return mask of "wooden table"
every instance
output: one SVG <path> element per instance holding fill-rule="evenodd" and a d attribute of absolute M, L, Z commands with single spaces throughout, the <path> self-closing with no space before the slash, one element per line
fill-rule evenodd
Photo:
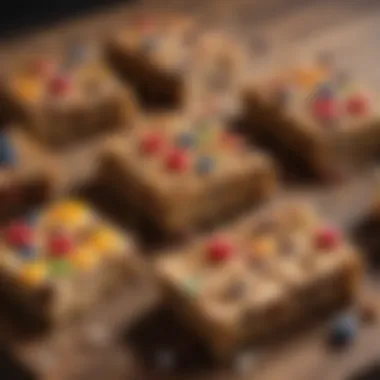
<path fill-rule="evenodd" d="M 86 320 L 44 339 L 26 344 L 13 340 L 7 343 L 19 358 L 43 378 L 48 380 L 121 379 L 146 380 L 166 379 L 221 380 L 248 379 L 271 380 L 345 380 L 348 375 L 380 358 L 380 325 L 363 328 L 356 343 L 343 352 L 331 352 L 325 345 L 325 326 L 318 326 L 269 347 L 251 351 L 242 356 L 235 367 L 217 368 L 208 358 L 191 334 L 185 332 L 160 305 L 160 294 L 143 272 L 139 281 L 103 305 Z M 380 72 L 378 68 L 380 27 L 380 4 L 375 0 L 322 0 L 318 1 L 282 0 L 251 1 L 247 0 L 181 1 L 167 0 L 160 8 L 197 14 L 209 25 L 214 25 L 230 31 L 251 47 L 254 60 L 253 70 L 260 70 L 272 64 L 278 64 L 328 49 L 335 53 L 338 63 L 354 71 L 360 79 L 371 81 L 380 89 Z M 368 214 L 374 180 L 370 170 L 347 184 L 328 188 L 294 181 L 289 182 L 282 196 L 305 197 L 316 203 L 329 216 L 349 229 Z M 129 8 L 125 6 L 60 25 L 50 30 L 38 31 L 31 36 L 4 41 L 0 53 L 0 62 L 6 62 L 23 53 L 25 49 L 52 46 L 60 39 L 78 35 L 100 39 L 103 34 L 121 25 L 136 8 L 155 10 L 154 0 L 144 2 Z M 183 353 L 175 360 L 182 367 L 173 373 L 152 369 L 160 349 L 161 366 L 170 366 L 173 357 L 170 352 Z M 376 293 L 377 285 L 376 275 L 368 277 L 368 292 Z"/>

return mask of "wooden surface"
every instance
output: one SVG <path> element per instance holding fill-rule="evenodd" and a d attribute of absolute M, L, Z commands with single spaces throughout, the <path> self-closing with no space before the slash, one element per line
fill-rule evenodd
<path fill-rule="evenodd" d="M 190 335 L 164 311 L 160 311 L 160 295 L 144 272 L 139 281 L 99 308 L 88 319 L 39 341 L 22 344 L 16 340 L 7 343 L 24 364 L 32 368 L 35 373 L 48 380 L 122 379 L 145 380 L 167 379 L 220 380 L 250 379 L 269 380 L 339 380 L 348 379 L 352 373 L 380 358 L 380 325 L 363 328 L 355 344 L 343 352 L 332 352 L 325 347 L 325 326 L 311 329 L 270 347 L 251 350 L 233 366 L 222 368 L 215 366 Z M 351 70 L 361 79 L 375 84 L 380 91 L 380 72 L 378 68 L 380 25 L 380 4 L 375 0 L 326 0 L 316 1 L 286 0 L 192 1 L 166 0 L 160 8 L 198 14 L 207 24 L 221 27 L 234 33 L 250 46 L 254 57 L 253 70 L 261 70 L 272 64 L 278 64 L 307 56 L 326 49 L 335 53 L 338 63 Z M 346 184 L 327 188 L 292 180 L 283 191 L 283 196 L 305 197 L 316 203 L 327 215 L 349 229 L 368 214 L 374 179 L 370 170 Z M 99 38 L 126 20 L 133 10 L 125 6 L 108 12 L 60 25 L 52 30 L 4 42 L 0 54 L 2 61 L 9 61 L 28 48 L 41 48 L 54 44 L 57 38 L 61 40 L 80 33 L 83 38 L 92 37 Z M 153 369 L 157 352 L 161 352 L 161 366 L 170 359 L 162 354 L 169 350 L 177 353 L 178 369 L 174 373 Z M 376 275 L 368 278 L 368 291 L 376 293 L 377 286 Z M 150 10 L 157 8 L 157 2 L 151 1 L 137 6 Z"/>

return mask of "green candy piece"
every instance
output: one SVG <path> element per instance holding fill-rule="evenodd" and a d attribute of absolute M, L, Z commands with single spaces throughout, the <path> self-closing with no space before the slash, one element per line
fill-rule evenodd
<path fill-rule="evenodd" d="M 215 136 L 216 134 L 214 129 L 209 127 L 207 127 L 199 133 L 199 144 L 203 147 L 207 146 L 212 143 L 212 142 L 215 138 Z"/>
<path fill-rule="evenodd" d="M 200 286 L 200 282 L 199 278 L 193 277 L 186 279 L 183 285 L 184 285 L 184 289 L 188 296 L 192 297 L 190 298 L 195 298 L 199 292 Z"/>
<path fill-rule="evenodd" d="M 66 259 L 54 259 L 50 261 L 49 266 L 49 272 L 52 277 L 64 277 L 68 276 L 73 272 L 73 268 L 70 262 Z"/>

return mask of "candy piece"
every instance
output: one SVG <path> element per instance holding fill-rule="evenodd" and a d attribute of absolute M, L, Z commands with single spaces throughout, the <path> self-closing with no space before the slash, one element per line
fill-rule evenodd
<path fill-rule="evenodd" d="M 12 80 L 11 86 L 16 95 L 29 102 L 37 101 L 41 97 L 43 90 L 42 82 L 33 77 L 27 76 L 19 76 Z"/>
<path fill-rule="evenodd" d="M 49 90 L 53 95 L 57 95 L 59 96 L 67 94 L 70 91 L 71 87 L 71 83 L 70 79 L 66 76 L 61 75 L 53 78 L 49 83 Z"/>
<path fill-rule="evenodd" d="M 179 135 L 176 140 L 176 146 L 177 144 L 179 148 L 184 148 L 182 149 L 190 148 L 194 147 L 196 143 L 196 138 L 193 134 L 189 133 L 183 133 Z"/>
<path fill-rule="evenodd" d="M 330 99 L 334 97 L 334 89 L 332 85 L 328 83 L 324 83 L 318 87 L 316 91 L 317 97 L 319 99 Z"/>
<path fill-rule="evenodd" d="M 36 251 L 34 246 L 23 246 L 25 247 L 21 247 L 18 251 L 18 254 L 25 260 L 31 260 L 35 258 L 36 256 Z"/>
<path fill-rule="evenodd" d="M 183 284 L 184 289 L 188 297 L 195 297 L 198 293 L 199 288 L 200 284 L 199 278 L 195 277 L 190 277 L 185 280 Z"/>
<path fill-rule="evenodd" d="M 78 224 L 89 218 L 89 213 L 87 209 L 82 202 L 78 201 L 71 201 L 69 202 L 61 202 L 51 208 L 47 215 L 47 220 L 49 224 L 53 225 L 64 226 L 68 226 Z"/>
<path fill-rule="evenodd" d="M 179 172 L 185 171 L 188 167 L 189 162 L 189 158 L 186 152 L 182 150 L 177 149 L 173 149 L 168 155 L 166 159 L 166 165 L 169 170 Z"/>
<path fill-rule="evenodd" d="M 357 334 L 358 330 L 358 325 L 357 318 L 351 315 L 344 315 L 337 318 L 332 322 L 330 334 L 329 338 L 331 345 L 340 347 L 345 346 L 351 343 L 355 338 Z"/>
<path fill-rule="evenodd" d="M 16 153 L 14 148 L 11 142 L 6 134 L 0 132 L 0 165 L 2 165 L 6 166 L 14 164 L 16 161 Z"/>
<path fill-rule="evenodd" d="M 88 248 L 83 248 L 77 251 L 73 254 L 72 260 L 75 267 L 81 270 L 90 270 L 92 269 L 99 263 L 100 259 L 99 255 L 96 254 L 91 248 L 87 247 Z"/>
<path fill-rule="evenodd" d="M 152 134 L 147 134 L 141 141 L 141 143 L 140 148 L 142 152 L 148 155 L 157 154 L 155 153 L 161 152 L 164 146 L 164 141 L 163 137 L 161 133 L 150 133 Z"/>
<path fill-rule="evenodd" d="M 346 109 L 349 115 L 354 116 L 352 117 L 364 116 L 368 113 L 369 107 L 369 103 L 367 98 L 363 96 L 359 95 L 355 95 L 357 96 L 353 96 L 348 99 L 346 105 Z"/>
<path fill-rule="evenodd" d="M 324 69 L 317 68 L 311 69 L 313 68 L 304 69 L 306 68 L 303 68 L 295 70 L 293 78 L 294 78 L 295 83 L 302 87 L 306 89 L 309 89 L 313 87 L 322 81 L 326 75 L 326 73 Z"/>
<path fill-rule="evenodd" d="M 55 66 L 52 61 L 45 59 L 39 59 L 32 62 L 31 63 L 29 67 L 31 69 L 29 70 L 31 74 L 39 76 L 49 76 L 53 74 L 55 70 Z"/>
<path fill-rule="evenodd" d="M 65 256 L 71 252 L 73 251 L 74 245 L 74 244 L 71 238 L 65 234 L 61 233 L 57 233 L 52 236 L 51 236 L 48 241 L 48 249 L 51 256 L 56 257 L 60 257 Z"/>
<path fill-rule="evenodd" d="M 26 224 L 22 222 L 15 222 L 9 226 L 6 230 L 6 238 L 8 243 L 13 246 L 20 248 L 25 247 L 29 245 L 33 242 L 33 236 L 34 238 L 33 230 Z"/>
<path fill-rule="evenodd" d="M 208 256 L 211 261 L 224 261 L 229 259 L 233 257 L 234 251 L 231 242 L 226 239 L 222 237 L 221 237 L 213 239 L 211 242 L 210 241 L 207 248 Z"/>
<path fill-rule="evenodd" d="M 23 267 L 23 268 L 20 275 L 21 280 L 28 285 L 38 285 L 42 283 L 47 277 L 48 272 L 47 269 L 45 262 L 34 262 Z"/>
<path fill-rule="evenodd" d="M 315 240 L 316 246 L 320 249 L 324 250 L 328 250 L 336 248 L 340 243 L 341 239 L 341 236 L 338 230 L 331 228 L 325 228 L 320 230 L 316 232 Z"/>
<path fill-rule="evenodd" d="M 337 119 L 339 115 L 339 110 L 338 103 L 333 99 L 317 99 L 313 102 L 312 107 L 312 111 L 314 115 L 314 117 L 320 120 L 325 121 L 332 121 Z"/>
<path fill-rule="evenodd" d="M 123 246 L 123 240 L 121 236 L 116 232 L 110 229 L 104 228 L 97 232 L 90 240 L 88 244 L 96 250 L 102 252 L 106 254 L 111 253 Z"/>
<path fill-rule="evenodd" d="M 76 64 L 81 63 L 87 58 L 88 54 L 88 50 L 87 46 L 84 45 L 79 43 L 75 43 L 71 45 L 69 49 L 68 54 L 66 65 L 70 67 L 71 66 Z"/>
<path fill-rule="evenodd" d="M 202 175 L 206 175 L 211 173 L 214 167 L 214 162 L 212 158 L 212 157 L 205 156 L 199 158 L 196 164 L 196 169 L 197 173 Z"/>
<path fill-rule="evenodd" d="M 268 237 L 264 237 L 260 238 L 254 240 L 252 245 L 251 247 L 253 251 L 253 255 L 258 259 L 267 257 L 275 252 L 277 248 L 277 244 L 275 239 L 269 236 Z"/>
<path fill-rule="evenodd" d="M 30 212 L 25 218 L 29 225 L 34 225 L 38 220 L 40 216 L 40 213 L 36 211 L 32 211 L 34 212 Z"/>
<path fill-rule="evenodd" d="M 49 262 L 49 273 L 54 277 L 65 277 L 71 274 L 73 270 L 73 267 L 69 261 L 65 259 L 54 259 Z"/>

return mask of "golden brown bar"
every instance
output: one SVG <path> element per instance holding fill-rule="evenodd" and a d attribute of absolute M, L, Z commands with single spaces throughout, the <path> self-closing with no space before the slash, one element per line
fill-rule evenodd
<path fill-rule="evenodd" d="M 222 124 L 214 120 L 204 119 L 190 119 L 181 115 L 173 114 L 153 117 L 139 122 L 128 135 L 111 140 L 106 148 L 104 172 L 128 200 L 166 232 L 182 232 L 215 223 L 221 218 L 251 205 L 272 195 L 277 186 L 277 174 L 272 159 L 258 149 L 248 147 L 243 139 L 231 132 Z"/>
<path fill-rule="evenodd" d="M 57 147 L 69 145 L 79 140 L 87 139 L 99 133 L 105 133 L 128 126 L 137 111 L 135 99 L 130 89 L 122 85 L 108 68 L 104 61 L 98 48 L 91 45 L 72 46 L 55 53 L 29 54 L 13 64 L 3 75 L 0 88 L 0 99 L 10 118 L 19 121 L 37 137 L 47 145 Z"/>
<path fill-rule="evenodd" d="M 25 314 L 26 321 L 30 318 L 46 326 L 64 322 L 86 311 L 122 284 L 127 282 L 136 269 L 135 247 L 132 238 L 102 218 L 88 205 L 78 200 L 66 198 L 53 203 L 10 222 L 2 229 L 0 239 L 0 280 L 2 296 Z"/>
<path fill-rule="evenodd" d="M 354 298 L 362 271 L 362 265 L 356 250 L 347 240 L 338 228 L 326 222 L 307 204 L 299 203 L 264 206 L 261 212 L 248 217 L 229 227 L 181 248 L 167 252 L 158 259 L 155 267 L 158 278 L 173 308 L 205 341 L 219 359 L 233 355 L 244 343 L 260 341 L 287 327 L 293 327 L 322 310 L 334 310 L 345 305 Z"/>
<path fill-rule="evenodd" d="M 251 135 L 260 134 L 274 140 L 291 150 L 301 160 L 307 163 L 314 172 L 322 177 L 329 177 L 353 167 L 364 160 L 368 160 L 380 147 L 380 114 L 376 104 L 377 94 L 363 84 L 355 82 L 352 77 L 333 64 L 316 60 L 295 64 L 294 68 L 289 68 L 265 74 L 253 79 L 247 87 L 244 97 L 245 111 L 249 121 L 246 127 L 246 133 Z"/>

